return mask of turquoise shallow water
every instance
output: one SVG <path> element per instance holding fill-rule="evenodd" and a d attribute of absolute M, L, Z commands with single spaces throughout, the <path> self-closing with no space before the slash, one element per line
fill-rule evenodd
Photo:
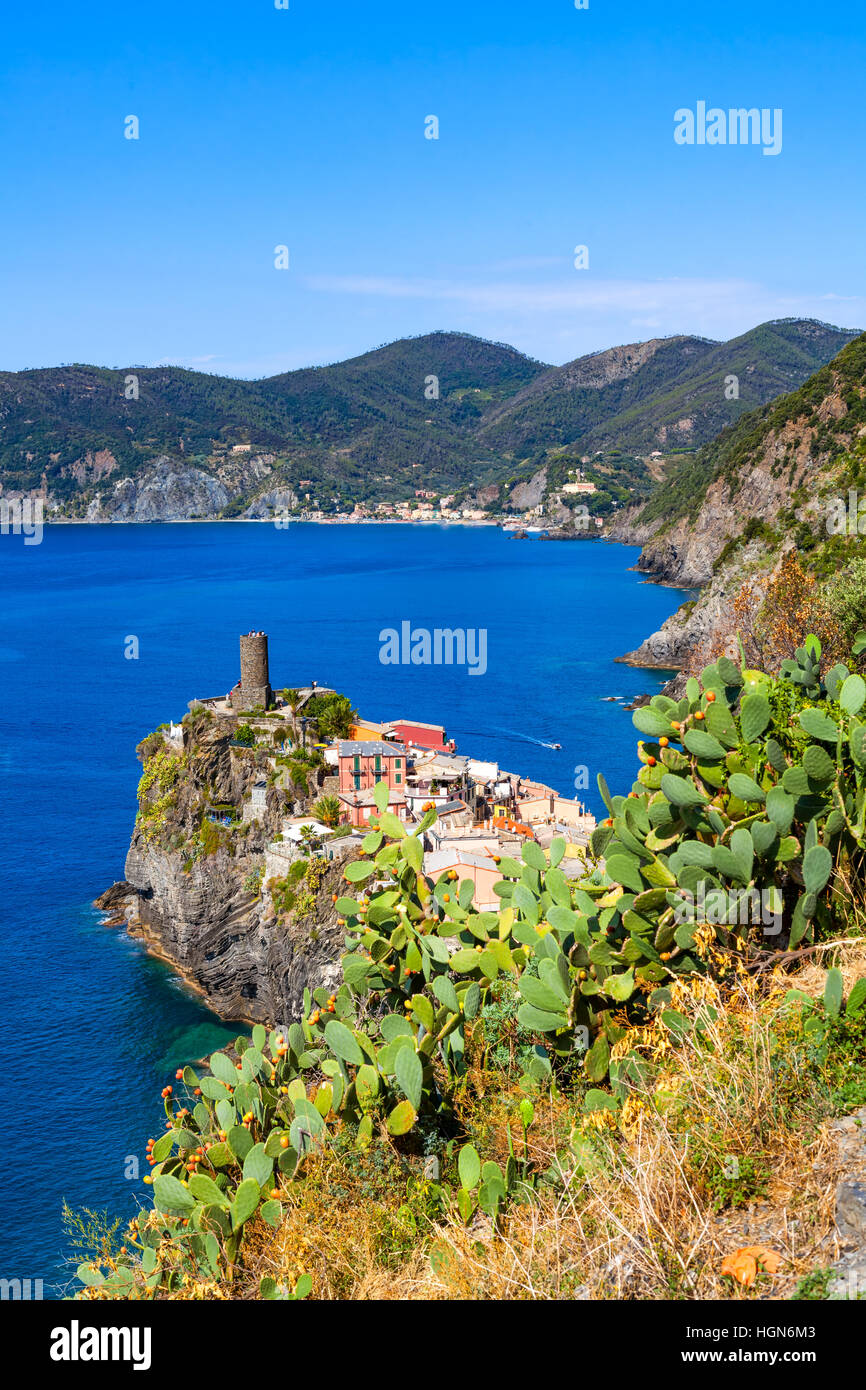
<path fill-rule="evenodd" d="M 634 735 L 629 714 L 599 697 L 658 689 L 661 677 L 613 663 L 659 625 L 686 596 L 645 582 L 632 571 L 637 549 L 594 542 L 567 544 L 512 540 L 495 528 L 295 525 L 281 531 L 269 525 L 208 523 L 175 526 L 47 527 L 40 546 L 24 546 L 22 537 L 0 536 L 0 674 L 5 728 L 0 746 L 0 799 L 6 870 L 2 894 L 2 1042 L 7 1101 L 0 1168 L 0 1277 L 44 1279 L 46 1296 L 68 1279 L 60 1217 L 62 1201 L 128 1215 L 146 1188 L 125 1176 L 128 1161 L 161 1126 L 160 1090 L 178 1066 L 234 1035 L 126 936 L 102 927 L 90 901 L 123 873 L 140 770 L 134 747 L 158 722 L 182 716 L 192 696 L 225 692 L 238 676 L 237 634 L 259 627 L 270 633 L 271 681 L 280 686 L 318 682 L 344 690 L 365 716 L 443 722 L 459 747 L 572 794 L 575 766 L 604 771 L 613 790 L 625 790 L 635 775 Z M 378 633 L 405 620 L 415 627 L 487 629 L 488 670 L 481 677 L 453 667 L 382 666 Z M 139 638 L 139 660 L 124 659 L 124 641 Z M 584 797 L 597 814 L 601 800 L 592 791 Z"/>

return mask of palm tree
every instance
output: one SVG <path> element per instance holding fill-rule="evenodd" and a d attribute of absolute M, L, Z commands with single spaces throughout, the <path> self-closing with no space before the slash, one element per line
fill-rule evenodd
<path fill-rule="evenodd" d="M 329 742 L 337 738 L 348 738 L 352 725 L 357 721 L 358 715 L 347 696 L 337 695 L 330 698 L 328 704 L 317 717 L 318 734 L 323 742 Z"/>
<path fill-rule="evenodd" d="M 297 716 L 302 704 L 302 698 L 300 692 L 295 689 L 285 689 L 282 693 L 285 701 L 289 708 L 292 727 L 292 738 L 293 744 L 297 744 Z"/>
<path fill-rule="evenodd" d="M 331 795 L 327 795 L 320 798 L 313 806 L 313 812 L 322 823 L 333 830 L 339 825 L 342 807 L 338 797 Z"/>

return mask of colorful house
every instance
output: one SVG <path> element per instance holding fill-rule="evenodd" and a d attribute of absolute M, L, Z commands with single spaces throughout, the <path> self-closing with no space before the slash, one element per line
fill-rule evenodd
<path fill-rule="evenodd" d="M 398 719 L 384 725 L 383 730 L 387 737 L 397 739 L 403 743 L 425 748 L 445 750 L 451 746 L 446 740 L 446 732 L 443 726 L 421 722 L 416 720 Z"/>
<path fill-rule="evenodd" d="M 494 885 L 502 880 L 502 873 L 491 853 L 477 854 L 448 846 L 440 850 L 429 852 L 424 856 L 424 873 L 436 881 L 445 873 L 454 874 L 455 894 L 459 894 L 460 884 L 466 880 L 471 881 L 474 887 L 474 905 L 479 911 L 497 910 L 501 905 L 501 901 L 494 891 Z"/>
<path fill-rule="evenodd" d="M 374 740 L 382 740 L 388 725 L 360 718 L 350 729 L 350 738 L 355 741 Z"/>
<path fill-rule="evenodd" d="M 378 808 L 375 801 L 373 788 L 363 791 L 341 791 L 338 796 L 341 803 L 341 822 L 359 828 L 368 827 L 371 815 L 378 815 Z M 405 795 L 399 788 L 389 788 L 389 796 L 387 810 L 402 820 L 407 819 L 407 807 Z"/>
<path fill-rule="evenodd" d="M 371 790 L 379 781 L 385 781 L 390 789 L 404 789 L 406 779 L 406 750 L 402 745 L 378 740 L 341 740 L 338 747 L 339 783 L 340 793 L 356 793 Z"/>

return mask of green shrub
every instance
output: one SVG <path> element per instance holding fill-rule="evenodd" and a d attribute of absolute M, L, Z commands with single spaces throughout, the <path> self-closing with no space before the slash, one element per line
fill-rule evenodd
<path fill-rule="evenodd" d="M 500 858 L 499 911 L 477 911 L 472 883 L 424 877 L 422 835 L 436 818 L 431 810 L 412 834 L 387 809 L 387 786 L 374 790 L 379 816 L 343 875 L 349 887 L 335 904 L 346 933 L 340 986 L 304 990 L 303 1017 L 282 1033 L 259 1026 L 236 1042 L 237 1063 L 224 1051 L 181 1074 L 189 1102 L 180 1107 L 164 1092 L 167 1130 L 150 1148 L 155 1210 L 106 1277 L 97 1263 L 79 1270 L 87 1286 L 114 1297 L 146 1296 L 224 1277 L 240 1258 L 243 1233 L 254 1218 L 276 1226 L 282 1219 L 281 1186 L 302 1174 L 306 1155 L 347 1141 L 364 1150 L 383 1126 L 399 1150 L 453 1134 L 470 1043 L 489 1044 L 495 1066 L 521 1067 L 524 1090 L 550 1085 L 578 1091 L 589 1121 L 625 1112 L 636 1092 L 653 1097 L 653 1066 L 633 1040 L 653 1021 L 673 1039 L 690 1035 L 698 1046 L 715 1013 L 710 994 L 689 1017 L 677 1007 L 684 986 L 708 975 L 724 976 L 748 954 L 767 947 L 761 926 L 729 910 L 766 893 L 782 927 L 771 939 L 773 951 L 837 928 L 846 908 L 837 895 L 837 872 L 862 896 L 866 811 L 866 682 L 839 666 L 821 676 L 818 644 L 810 637 L 776 680 L 722 659 L 688 682 L 682 701 L 658 695 L 632 716 L 641 734 L 639 776 L 626 796 L 613 796 L 598 779 L 610 815 L 591 837 L 598 866 L 577 884 L 562 874 L 565 841 L 555 838 L 546 853 L 532 840 L 521 845 L 521 859 Z M 470 1143 L 459 1150 L 459 1187 L 440 1183 L 436 1194 L 469 1221 L 478 1209 L 496 1223 L 505 1202 L 529 1200 L 537 1184 L 559 1179 L 535 1169 L 525 1139 L 534 1111 L 528 1095 L 519 1105 L 525 1145 L 504 1165 L 482 1161 Z M 861 1057 L 866 980 L 844 997 L 840 972 L 830 969 L 821 1006 L 792 991 L 804 1039 L 840 1095 L 856 1076 L 846 1061 Z M 706 1164 L 706 1181 L 718 1204 L 750 1199 L 761 1191 L 765 1176 L 753 1156 L 735 1180 Z M 315 859 L 292 869 L 272 890 L 275 902 L 316 897 L 327 865 Z M 495 1053 L 504 1034 L 515 1041 L 508 1055 Z M 586 1142 L 578 1137 L 574 1153 L 587 1162 Z"/>

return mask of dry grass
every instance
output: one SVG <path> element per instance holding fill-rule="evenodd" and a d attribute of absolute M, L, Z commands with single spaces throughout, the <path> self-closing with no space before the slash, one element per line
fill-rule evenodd
<path fill-rule="evenodd" d="M 790 1297 L 798 1278 L 832 1258 L 832 1199 L 839 1167 L 835 1143 L 826 1126 L 831 1107 L 819 1073 L 796 1042 L 798 1025 L 784 997 L 791 985 L 820 996 L 826 963 L 839 963 L 848 986 L 866 971 L 866 944 L 839 943 L 820 965 L 810 957 L 796 976 L 736 979 L 723 992 L 706 980 L 679 987 L 675 1006 L 693 1019 L 702 1016 L 704 1031 L 675 1041 L 658 1023 L 630 1040 L 657 1069 L 654 1101 L 632 1096 L 619 1123 L 587 1119 L 575 1104 L 560 1096 L 538 1102 L 529 1141 L 533 1163 L 541 1172 L 557 1161 L 563 1182 L 542 1188 L 533 1201 L 508 1208 L 497 1229 L 480 1213 L 465 1227 L 452 1206 L 435 1207 L 429 1184 L 384 1140 L 366 1157 L 331 1152 L 314 1161 L 304 1182 L 286 1186 L 287 1217 L 277 1232 L 257 1229 L 246 1258 L 248 1270 L 234 1296 L 255 1297 L 262 1274 L 291 1285 L 302 1271 L 313 1276 L 313 1297 L 327 1299 L 697 1299 Z M 523 1141 L 513 1116 L 516 1096 L 488 1073 L 473 1071 L 461 1099 L 460 1121 L 487 1158 L 507 1156 L 509 1127 L 517 1153 Z M 720 1273 L 723 1257 L 740 1246 L 760 1243 L 782 1255 L 781 1269 L 747 1291 Z M 720 1187 L 719 1176 L 734 1157 L 747 1174 L 742 1190 Z"/>

